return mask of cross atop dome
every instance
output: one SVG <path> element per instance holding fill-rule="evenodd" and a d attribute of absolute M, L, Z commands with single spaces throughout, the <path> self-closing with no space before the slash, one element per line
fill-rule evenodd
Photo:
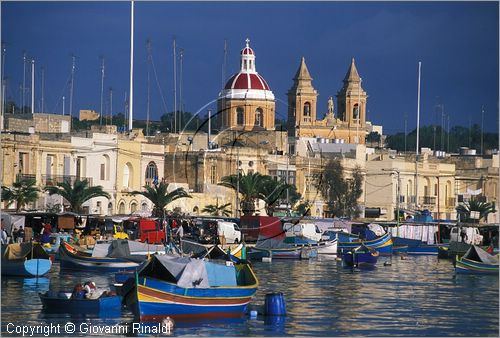
<path fill-rule="evenodd" d="M 249 73 L 254 73 L 256 72 L 255 67 L 255 55 L 253 50 L 249 45 L 250 39 L 246 37 L 245 43 L 246 41 L 246 46 L 241 51 L 240 71 L 242 72 Z"/>

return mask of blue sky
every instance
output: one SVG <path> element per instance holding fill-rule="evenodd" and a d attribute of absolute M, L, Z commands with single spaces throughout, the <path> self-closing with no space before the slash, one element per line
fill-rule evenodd
<path fill-rule="evenodd" d="M 498 2 L 194 2 L 147 2 L 137 1 L 135 10 L 134 118 L 146 118 L 147 60 L 146 39 L 151 39 L 152 53 L 168 112 L 173 110 L 173 57 L 172 42 L 175 35 L 178 51 L 183 48 L 182 100 L 186 111 L 197 111 L 216 98 L 221 88 L 224 40 L 228 43 L 227 78 L 238 69 L 239 53 L 247 36 L 256 54 L 257 71 L 266 79 L 278 100 L 276 106 L 278 117 L 286 118 L 286 94 L 303 55 L 318 91 L 318 113 L 327 111 L 327 99 L 339 91 L 350 61 L 354 56 L 368 96 L 368 120 L 383 125 L 385 134 L 404 130 L 404 115 L 408 116 L 408 131 L 416 127 L 418 61 L 422 62 L 421 126 L 440 122 L 440 115 L 436 118 L 436 103 L 442 103 L 452 125 L 481 124 L 481 105 L 485 106 L 485 131 L 498 131 L 499 85 L 499 16 Z M 36 99 L 38 108 L 40 99 L 40 66 L 45 68 L 45 110 L 62 114 L 62 96 L 66 95 L 66 113 L 68 113 L 69 91 L 67 84 L 71 68 L 71 54 L 77 55 L 73 112 L 83 109 L 100 109 L 100 56 L 104 56 L 106 65 L 105 92 L 113 87 L 113 112 L 123 111 L 125 94 L 129 89 L 130 2 L 2 2 L 2 40 L 6 45 L 5 74 L 7 78 L 7 95 L 20 103 L 20 85 L 23 80 L 23 51 L 36 60 Z M 157 120 L 164 112 L 162 101 L 151 70 L 151 118 Z M 178 85 L 180 81 L 180 63 L 178 58 Z M 31 77 L 27 74 L 26 81 L 29 88 Z"/>

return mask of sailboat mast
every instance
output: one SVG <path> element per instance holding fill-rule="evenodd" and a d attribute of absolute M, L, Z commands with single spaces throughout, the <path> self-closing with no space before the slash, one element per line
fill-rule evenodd
<path fill-rule="evenodd" d="M 75 57 L 73 54 L 72 59 L 72 63 L 71 78 L 70 97 L 70 101 L 69 106 L 70 104 L 69 110 L 69 114 L 72 119 L 73 100 L 74 81 L 75 65 Z"/>
<path fill-rule="evenodd" d="M 23 75 L 22 94 L 22 103 L 21 110 L 23 114 L 24 112 L 25 102 L 26 84 L 26 52 L 24 52 L 23 55 Z"/>
<path fill-rule="evenodd" d="M 173 43 L 173 69 L 174 95 L 174 133 L 178 132 L 177 131 L 177 105 L 176 78 L 176 40 L 174 36 Z"/>
<path fill-rule="evenodd" d="M 33 58 L 31 61 L 31 71 L 32 79 L 31 100 L 31 111 L 33 115 L 35 112 L 35 95 L 34 91 L 35 83 L 34 84 L 35 78 L 35 61 Z"/>
<path fill-rule="evenodd" d="M 131 3 L 131 31 L 130 54 L 130 88 L 129 111 L 129 126 L 128 124 L 129 131 L 131 131 L 133 127 L 133 67 L 134 45 L 134 1 L 132 0 Z"/>
<path fill-rule="evenodd" d="M 112 115 L 113 109 L 113 91 L 111 87 L 110 86 L 109 92 L 110 90 L 110 125 L 112 125 L 113 117 L 113 113 Z"/>
<path fill-rule="evenodd" d="M 105 68 L 105 62 L 104 57 L 102 57 L 101 72 L 101 87 L 100 106 L 100 112 L 99 110 L 100 116 L 100 124 L 102 127 L 103 115 L 104 115 L 103 108 L 103 94 L 104 86 Z"/>
<path fill-rule="evenodd" d="M 416 149 L 415 170 L 415 205 L 418 205 L 418 170 L 419 148 L 419 135 L 420 113 L 420 90 L 421 68 L 421 62 L 419 62 L 418 65 L 418 83 L 417 104 L 417 116 Z"/>
<path fill-rule="evenodd" d="M 183 130 L 182 129 L 182 121 L 183 113 L 182 115 L 183 109 L 182 95 L 183 77 L 183 53 L 184 51 L 181 47 L 180 52 L 180 75 L 179 94 L 179 102 L 180 106 L 179 113 L 179 131 Z"/>
<path fill-rule="evenodd" d="M 149 136 L 149 126 L 150 120 L 149 122 L 150 116 L 150 74 L 151 54 L 151 42 L 148 38 L 147 43 L 148 60 L 147 67 L 147 113 L 146 132 L 146 136 Z"/>
<path fill-rule="evenodd" d="M 41 113 L 44 113 L 44 72 L 45 74 L 43 65 L 41 68 Z"/>

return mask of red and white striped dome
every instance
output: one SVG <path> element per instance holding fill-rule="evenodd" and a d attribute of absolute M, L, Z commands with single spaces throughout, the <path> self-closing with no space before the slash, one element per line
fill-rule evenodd
<path fill-rule="evenodd" d="M 239 72 L 231 77 L 226 84 L 225 89 L 247 89 L 266 90 L 270 90 L 269 86 L 263 77 L 256 73 L 247 73 Z"/>
<path fill-rule="evenodd" d="M 227 82 L 223 91 L 219 94 L 219 98 L 234 99 L 253 99 L 274 100 L 274 95 L 264 78 L 256 72 L 255 61 L 255 54 L 253 50 L 249 45 L 249 39 L 246 39 L 246 47 L 241 50 L 240 71 L 232 76 Z"/>

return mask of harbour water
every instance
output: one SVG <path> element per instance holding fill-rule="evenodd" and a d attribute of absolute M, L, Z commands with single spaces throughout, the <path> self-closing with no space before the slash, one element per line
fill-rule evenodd
<path fill-rule="evenodd" d="M 499 280 L 497 276 L 482 276 L 454 275 L 452 261 L 440 260 L 434 256 L 410 256 L 402 261 L 398 256 L 381 258 L 373 270 L 352 270 L 343 268 L 340 262 L 331 257 L 321 256 L 317 259 L 296 261 L 274 261 L 270 263 L 254 263 L 254 269 L 260 281 L 260 287 L 256 297 L 251 304 L 251 309 L 258 309 L 263 306 L 266 293 L 282 292 L 286 298 L 287 317 L 266 317 L 259 314 L 256 319 L 246 318 L 228 321 L 197 323 L 176 323 L 172 335 L 177 336 L 292 336 L 296 335 L 305 336 L 499 336 Z M 24 325 L 64 324 L 71 322 L 78 328 L 73 335 L 89 335 L 78 331 L 82 322 L 85 328 L 102 326 L 125 325 L 133 320 L 132 314 L 124 311 L 108 318 L 100 318 L 93 316 L 52 314 L 43 312 L 37 293 L 52 289 L 71 289 L 75 283 L 92 279 L 100 286 L 109 285 L 113 279 L 113 274 L 96 276 L 85 272 L 61 271 L 57 262 L 47 277 L 38 279 L 2 278 L 1 302 L 2 318 L 2 336 L 19 336 L 7 332 L 7 324 Z M 393 264 L 384 264 L 387 260 Z"/>

